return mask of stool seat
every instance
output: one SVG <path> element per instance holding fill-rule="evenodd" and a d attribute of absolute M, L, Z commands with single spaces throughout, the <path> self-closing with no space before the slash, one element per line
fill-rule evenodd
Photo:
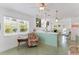
<path fill-rule="evenodd" d="M 25 39 L 19 38 L 17 40 L 18 44 L 18 46 L 19 46 L 21 42 L 26 42 L 27 45 L 28 38 Z"/>

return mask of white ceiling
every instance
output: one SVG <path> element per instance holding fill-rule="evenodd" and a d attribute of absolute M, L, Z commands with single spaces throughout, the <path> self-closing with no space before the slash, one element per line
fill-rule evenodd
<path fill-rule="evenodd" d="M 54 12 L 57 10 L 59 10 L 58 15 L 58 17 L 62 18 L 63 17 L 74 17 L 79 16 L 79 3 L 48 3 L 47 6 L 47 15 L 51 15 L 49 16 L 54 17 L 56 13 Z M 39 14 L 41 14 L 39 11 L 39 5 L 35 3 L 3 3 L 1 4 L 0 2 L 0 6 L 6 8 L 12 9 L 20 12 L 28 14 L 34 17 Z"/>

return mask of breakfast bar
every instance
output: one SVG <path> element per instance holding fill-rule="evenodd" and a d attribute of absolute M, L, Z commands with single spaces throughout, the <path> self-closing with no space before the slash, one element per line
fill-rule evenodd
<path fill-rule="evenodd" d="M 37 32 L 37 34 L 40 39 L 42 43 L 47 44 L 51 46 L 57 47 L 58 46 L 57 41 L 58 43 L 57 34 L 59 33 L 49 32 Z"/>

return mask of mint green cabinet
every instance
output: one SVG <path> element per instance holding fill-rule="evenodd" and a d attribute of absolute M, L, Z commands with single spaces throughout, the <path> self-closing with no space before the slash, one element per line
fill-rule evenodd
<path fill-rule="evenodd" d="M 42 43 L 43 43 L 53 46 L 57 47 L 57 34 L 55 33 L 45 33 L 47 32 L 43 33 L 39 32 L 41 33 L 37 33 L 37 34 L 39 37 Z"/>

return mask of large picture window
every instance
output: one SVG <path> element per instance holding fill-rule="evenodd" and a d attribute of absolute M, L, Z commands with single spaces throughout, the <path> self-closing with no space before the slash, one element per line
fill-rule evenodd
<path fill-rule="evenodd" d="M 36 27 L 41 27 L 41 19 L 40 18 L 36 18 Z"/>
<path fill-rule="evenodd" d="M 10 17 L 6 17 L 5 15 L 4 19 L 3 23 L 4 21 L 4 35 L 8 35 L 19 34 L 17 33 L 21 34 L 19 33 L 25 33 L 29 32 L 29 22 L 24 20 L 17 19 Z"/>
<path fill-rule="evenodd" d="M 19 33 L 28 33 L 29 31 L 29 22 L 27 21 L 22 20 L 18 20 L 18 27 Z"/>

